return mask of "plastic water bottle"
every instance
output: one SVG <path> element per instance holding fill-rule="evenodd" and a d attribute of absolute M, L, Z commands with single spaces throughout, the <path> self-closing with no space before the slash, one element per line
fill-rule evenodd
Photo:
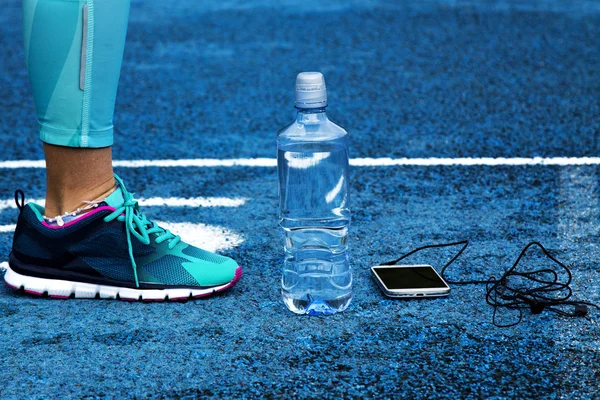
<path fill-rule="evenodd" d="M 349 260 L 347 240 L 351 215 L 349 207 L 349 183 L 348 134 L 344 129 L 330 121 L 326 116 L 327 93 L 323 74 L 316 72 L 303 72 L 297 76 L 295 106 L 297 110 L 296 120 L 278 132 L 279 216 L 280 225 L 285 237 L 285 257 L 282 278 L 282 295 L 284 303 L 293 313 L 315 315 L 328 315 L 345 310 L 351 301 L 352 293 L 352 276 Z"/>

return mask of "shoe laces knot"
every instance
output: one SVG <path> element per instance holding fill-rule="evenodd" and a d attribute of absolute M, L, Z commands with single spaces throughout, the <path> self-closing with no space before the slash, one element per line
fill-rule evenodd
<path fill-rule="evenodd" d="M 124 200 L 123 204 L 110 214 L 104 218 L 105 223 L 116 219 L 121 222 L 125 222 L 125 226 L 129 255 L 135 279 L 136 287 L 139 287 L 139 283 L 137 271 L 137 266 L 134 255 L 132 241 L 132 235 L 145 245 L 150 245 L 151 241 L 150 234 L 156 234 L 154 241 L 158 244 L 168 240 L 168 247 L 171 251 L 181 240 L 180 236 L 175 235 L 168 230 L 160 227 L 154 222 L 149 220 L 144 214 L 139 211 L 139 205 L 137 200 L 134 200 L 134 193 L 130 193 L 126 191 L 124 186 L 119 178 L 119 180 Z"/>

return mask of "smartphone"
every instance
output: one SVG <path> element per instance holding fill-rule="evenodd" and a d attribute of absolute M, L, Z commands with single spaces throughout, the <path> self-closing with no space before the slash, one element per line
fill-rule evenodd
<path fill-rule="evenodd" d="M 373 266 L 371 269 L 373 276 L 378 285 L 385 294 L 390 297 L 406 298 L 447 296 L 450 292 L 450 288 L 447 284 L 432 266 L 428 265 L 395 265 L 391 266 Z"/>

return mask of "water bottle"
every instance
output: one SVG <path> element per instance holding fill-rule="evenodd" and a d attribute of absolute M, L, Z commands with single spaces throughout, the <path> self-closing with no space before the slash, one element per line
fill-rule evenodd
<path fill-rule="evenodd" d="M 348 134 L 344 129 L 330 121 L 326 116 L 327 92 L 323 75 L 318 72 L 304 72 L 297 75 L 295 106 L 297 110 L 296 120 L 277 133 L 279 189 L 279 223 L 285 238 L 284 250 L 285 256 L 282 277 L 282 298 L 288 309 L 297 314 L 328 315 L 345 310 L 351 301 L 352 293 L 352 276 L 349 260 L 347 240 L 351 215 L 349 207 L 349 179 Z"/>

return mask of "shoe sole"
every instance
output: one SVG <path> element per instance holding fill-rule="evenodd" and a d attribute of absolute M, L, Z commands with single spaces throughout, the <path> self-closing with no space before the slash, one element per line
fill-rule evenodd
<path fill-rule="evenodd" d="M 130 302 L 139 301 L 153 302 L 172 301 L 182 301 L 207 297 L 224 291 L 231 288 L 241 279 L 242 273 L 241 266 L 236 269 L 234 279 L 226 284 L 205 289 L 189 289 L 185 288 L 169 289 L 135 289 L 60 280 L 32 277 L 19 274 L 12 270 L 9 264 L 4 277 L 5 284 L 10 288 L 18 291 L 22 289 L 27 294 L 40 297 L 46 295 L 54 299 L 68 299 L 72 298 L 85 299 L 99 298 L 104 299 L 117 299 Z"/>

